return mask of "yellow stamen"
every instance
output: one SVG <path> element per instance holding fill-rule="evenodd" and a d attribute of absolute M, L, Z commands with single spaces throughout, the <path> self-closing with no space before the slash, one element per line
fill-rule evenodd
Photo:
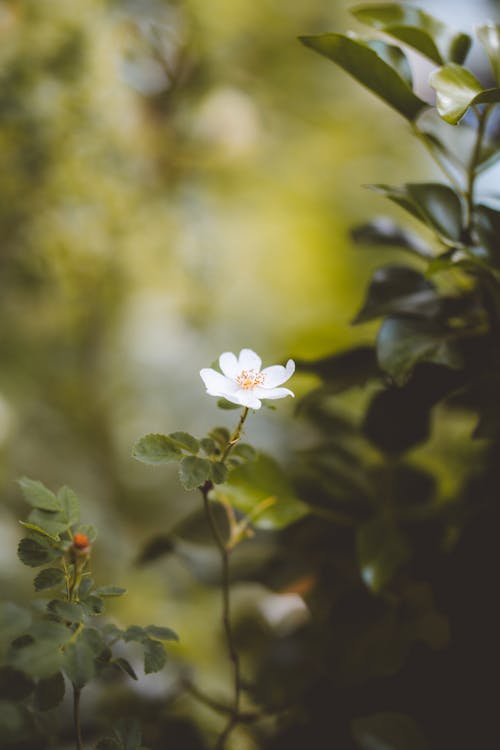
<path fill-rule="evenodd" d="M 256 386 L 263 385 L 264 381 L 264 376 L 262 372 L 257 372 L 253 369 L 248 370 L 243 370 L 235 379 L 238 384 L 245 390 L 253 390 Z"/>

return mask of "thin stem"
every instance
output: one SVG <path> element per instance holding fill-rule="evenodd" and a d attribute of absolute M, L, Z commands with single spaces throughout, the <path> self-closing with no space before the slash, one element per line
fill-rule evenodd
<path fill-rule="evenodd" d="M 73 685 L 73 711 L 74 725 L 76 745 L 76 750 L 83 750 L 82 738 L 81 734 L 80 715 L 80 701 L 81 689 Z"/>
<path fill-rule="evenodd" d="M 462 187 L 451 172 L 446 165 L 437 155 L 426 135 L 426 133 L 419 129 L 417 125 L 413 125 L 413 131 L 416 136 L 422 143 L 425 147 L 433 160 L 442 171 L 459 194 L 464 195 Z"/>
<path fill-rule="evenodd" d="M 220 459 L 222 463 L 226 459 L 230 452 L 240 439 L 244 423 L 247 417 L 249 412 L 249 408 L 245 407 L 242 411 L 239 422 L 237 426 L 230 437 L 226 447 Z"/>
<path fill-rule="evenodd" d="M 478 125 L 475 144 L 467 170 L 467 187 L 465 195 L 466 203 L 466 213 L 465 228 L 466 240 L 470 240 L 470 234 L 472 226 L 475 181 L 477 176 L 476 167 L 480 157 L 482 142 L 488 117 L 492 107 L 486 107 L 481 112 L 478 108 L 474 107 L 475 114 L 478 120 Z"/>

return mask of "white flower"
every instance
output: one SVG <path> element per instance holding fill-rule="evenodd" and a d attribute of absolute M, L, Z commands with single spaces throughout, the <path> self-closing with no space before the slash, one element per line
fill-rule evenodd
<path fill-rule="evenodd" d="M 262 360 L 256 353 L 249 349 L 241 349 L 238 359 L 232 352 L 224 352 L 219 359 L 219 364 L 222 374 L 211 368 L 205 368 L 200 371 L 200 375 L 203 380 L 209 395 L 220 397 L 236 404 L 254 409 L 260 409 L 262 399 L 278 399 L 294 395 L 291 390 L 279 387 L 291 377 L 295 370 L 295 364 L 293 360 L 289 359 L 285 367 L 278 365 L 271 366 L 261 370 Z"/>

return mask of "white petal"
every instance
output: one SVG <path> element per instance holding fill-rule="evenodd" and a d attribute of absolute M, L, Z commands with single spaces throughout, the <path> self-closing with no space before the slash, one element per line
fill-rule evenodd
<path fill-rule="evenodd" d="M 238 386 L 226 377 L 225 376 L 210 368 L 205 368 L 200 371 L 200 375 L 205 385 L 208 395 L 219 396 L 228 398 L 229 395 L 233 394 L 238 390 Z"/>
<path fill-rule="evenodd" d="M 238 363 L 241 372 L 243 370 L 255 370 L 255 372 L 259 372 L 261 368 L 262 362 L 260 357 L 256 353 L 249 349 L 243 349 L 240 351 Z"/>
<path fill-rule="evenodd" d="M 295 367 L 293 360 L 289 360 L 286 368 L 280 365 L 277 365 L 266 368 L 262 372 L 264 379 L 263 386 L 266 388 L 272 388 L 280 385 L 288 380 L 293 374 Z"/>
<path fill-rule="evenodd" d="M 254 395 L 261 399 L 272 399 L 270 400 L 280 399 L 285 397 L 290 396 L 294 397 L 294 393 L 290 390 L 286 388 L 273 388 L 269 389 L 262 387 L 258 387 L 253 390 Z"/>
<path fill-rule="evenodd" d="M 224 375 L 233 380 L 240 374 L 241 370 L 238 365 L 238 361 L 236 356 L 231 352 L 226 352 L 220 355 L 219 361 L 219 365 Z"/>
<path fill-rule="evenodd" d="M 254 409 L 261 409 L 261 404 L 260 400 L 256 396 L 255 391 L 240 389 L 235 396 L 238 400 L 241 405 Z"/>

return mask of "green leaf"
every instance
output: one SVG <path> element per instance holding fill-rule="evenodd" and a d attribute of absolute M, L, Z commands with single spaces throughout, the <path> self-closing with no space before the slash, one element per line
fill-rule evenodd
<path fill-rule="evenodd" d="M 10 657 L 13 666 L 33 676 L 42 678 L 51 676 L 59 670 L 63 657 L 60 647 L 70 639 L 72 631 L 63 625 L 54 621 L 46 620 L 35 623 L 30 629 L 28 636 L 22 640 L 17 647 L 12 649 Z"/>
<path fill-rule="evenodd" d="M 78 498 L 75 492 L 70 488 L 64 485 L 59 491 L 57 496 L 62 508 L 63 514 L 68 526 L 72 526 L 78 523 L 80 516 L 80 506 Z"/>
<path fill-rule="evenodd" d="M 32 567 L 38 567 L 51 562 L 62 556 L 62 550 L 55 548 L 47 541 L 41 537 L 37 537 L 37 539 L 27 537 L 20 540 L 17 551 L 18 556 L 21 562 L 26 565 Z"/>
<path fill-rule="evenodd" d="M 473 223 L 475 231 L 480 241 L 486 248 L 489 254 L 489 259 L 496 267 L 500 267 L 500 212 L 488 206 L 480 204 L 474 207 Z"/>
<path fill-rule="evenodd" d="M 154 465 L 159 464 L 163 464 L 175 461 L 182 457 L 182 452 L 177 443 L 171 438 L 162 434 L 148 434 L 137 441 L 133 448 L 132 455 L 136 459 L 145 463 Z"/>
<path fill-rule="evenodd" d="M 137 675 L 130 663 L 125 659 L 121 657 L 114 659 L 111 663 L 111 665 L 115 665 L 133 679 L 136 680 L 138 679 Z"/>
<path fill-rule="evenodd" d="M 81 605 L 75 602 L 69 602 L 57 599 L 53 599 L 47 605 L 47 609 L 50 613 L 54 614 L 64 620 L 73 623 L 78 623 L 83 621 L 84 617 L 84 613 Z"/>
<path fill-rule="evenodd" d="M 214 439 L 210 438 L 204 438 L 200 440 L 200 444 L 201 448 L 205 454 L 205 455 L 210 456 L 214 455 L 218 449 L 217 444 Z"/>
<path fill-rule="evenodd" d="M 306 36 L 300 37 L 300 42 L 328 58 L 334 62 L 410 121 L 415 120 L 426 104 L 414 94 L 412 90 L 398 72 L 365 43 L 340 34 L 330 33 L 314 36 Z"/>
<path fill-rule="evenodd" d="M 440 21 L 419 8 L 408 5 L 401 5 L 397 3 L 386 3 L 377 5 L 361 5 L 350 9 L 352 14 L 360 21 L 384 33 L 413 48 L 439 65 L 449 60 L 453 62 L 462 63 L 467 55 L 472 41 L 468 35 L 455 32 Z"/>
<path fill-rule="evenodd" d="M 0 700 L 6 700 L 19 701 L 24 699 L 32 693 L 35 687 L 34 681 L 25 673 L 10 666 L 0 666 Z"/>
<path fill-rule="evenodd" d="M 62 673 L 59 671 L 54 674 L 46 678 L 39 680 L 35 690 L 34 699 L 34 703 L 36 710 L 45 711 L 52 709 L 59 705 L 63 699 L 65 692 L 65 683 Z"/>
<path fill-rule="evenodd" d="M 95 591 L 96 596 L 102 596 L 115 597 L 120 596 L 126 593 L 127 589 L 117 586 L 110 585 L 104 586 L 98 587 Z"/>
<path fill-rule="evenodd" d="M 101 635 L 95 628 L 84 628 L 76 639 L 65 646 L 63 668 L 68 678 L 76 687 L 81 688 L 97 675 L 101 667 L 99 656 L 105 651 L 106 647 Z"/>
<path fill-rule="evenodd" d="M 39 591 L 52 588 L 61 585 L 64 581 L 64 572 L 58 568 L 46 568 L 37 575 L 34 581 L 34 586 L 36 591 Z"/>
<path fill-rule="evenodd" d="M 497 82 L 500 86 L 500 25 L 489 22 L 476 28 L 476 33 L 478 38 L 487 52 Z"/>
<path fill-rule="evenodd" d="M 179 477 L 184 489 L 189 490 L 195 489 L 203 485 L 211 477 L 211 463 L 209 460 L 193 456 L 189 456 L 182 459 L 179 469 Z"/>
<path fill-rule="evenodd" d="M 120 740 L 122 744 L 123 750 L 141 750 L 141 744 L 142 738 L 141 733 L 141 729 L 139 721 L 133 717 L 128 717 L 126 718 L 122 718 L 117 721 L 113 729 L 115 734 Z"/>
<path fill-rule="evenodd" d="M 128 642 L 129 641 L 134 641 L 142 643 L 147 636 L 146 630 L 140 626 L 134 625 L 130 625 L 126 630 L 123 635 L 123 639 Z"/>
<path fill-rule="evenodd" d="M 398 265 L 392 265 L 378 268 L 372 277 L 364 304 L 352 323 L 357 324 L 392 314 L 404 314 L 427 317 L 434 317 L 439 310 L 439 297 L 434 286 L 421 274 L 410 267 Z"/>
<path fill-rule="evenodd" d="M 167 627 L 152 625 L 148 625 L 145 629 L 148 635 L 160 640 L 171 640 L 178 641 L 179 639 L 177 633 L 171 629 Z"/>
<path fill-rule="evenodd" d="M 231 451 L 231 455 L 240 458 L 245 461 L 254 461 L 257 457 L 257 453 L 255 449 L 249 444 L 240 442 L 233 447 Z"/>
<path fill-rule="evenodd" d="M 433 254 L 426 243 L 417 235 L 402 227 L 388 217 L 382 216 L 366 223 L 352 228 L 350 234 L 353 241 L 357 244 L 361 244 L 378 247 L 394 247 L 408 250 L 418 256 L 427 260 L 432 258 Z"/>
<path fill-rule="evenodd" d="M 386 712 L 374 714 L 353 720 L 351 726 L 354 739 L 361 750 L 428 750 L 429 745 L 415 721 L 409 716 L 403 714 Z"/>
<path fill-rule="evenodd" d="M 67 524 L 62 522 L 57 518 L 60 514 L 35 509 L 30 514 L 27 521 L 20 521 L 21 525 L 28 530 L 35 532 L 55 542 L 60 541 L 60 534 L 66 530 Z"/>
<path fill-rule="evenodd" d="M 407 381 L 415 365 L 424 361 L 447 366 L 453 369 L 459 369 L 463 363 L 462 358 L 453 341 L 453 333 L 447 329 L 427 321 L 413 319 L 387 318 L 381 326 L 377 339 L 377 356 L 380 367 L 389 374 L 397 385 L 402 385 Z"/>
<path fill-rule="evenodd" d="M 226 465 L 222 462 L 212 462 L 211 465 L 211 471 L 210 478 L 214 484 L 220 484 L 224 483 L 227 477 L 228 471 Z"/>
<path fill-rule="evenodd" d="M 144 655 L 144 670 L 146 674 L 148 674 L 160 671 L 166 663 L 166 653 L 163 644 L 158 641 L 146 637 L 143 641 Z"/>
<path fill-rule="evenodd" d="M 357 557 L 362 579 L 369 588 L 376 593 L 389 583 L 400 566 L 409 560 L 411 556 L 411 548 L 408 542 L 399 529 L 386 519 L 378 518 L 364 524 L 358 528 L 356 538 Z"/>
<path fill-rule="evenodd" d="M 308 513 L 308 508 L 296 495 L 287 476 L 273 459 L 264 455 L 260 454 L 256 461 L 244 464 L 234 469 L 230 474 L 227 483 L 215 487 L 215 496 L 229 503 L 237 509 L 251 516 L 259 504 L 272 498 L 275 502 L 256 517 L 252 519 L 252 523 L 259 528 L 268 529 L 278 529 L 283 528 L 298 520 Z"/>
<path fill-rule="evenodd" d="M 396 46 L 388 44 L 380 40 L 359 40 L 375 51 L 378 56 L 397 72 L 407 85 L 411 89 L 413 83 L 412 72 L 406 56 L 402 50 Z"/>
<path fill-rule="evenodd" d="M 229 430 L 225 427 L 215 427 L 209 434 L 210 438 L 212 438 L 220 447 L 224 447 L 228 442 L 230 438 L 230 434 Z"/>
<path fill-rule="evenodd" d="M 31 615 L 29 611 L 11 602 L 0 602 L 0 641 L 9 642 L 16 636 L 27 629 L 31 622 Z"/>
<path fill-rule="evenodd" d="M 17 481 L 22 490 L 25 499 L 32 507 L 48 511 L 61 511 L 61 503 L 55 495 L 39 481 L 34 480 L 24 477 Z"/>
<path fill-rule="evenodd" d="M 471 106 L 484 103 L 495 103 L 500 102 L 500 88 L 483 89 L 481 84 L 470 71 L 454 63 L 449 63 L 431 74 L 429 81 L 431 86 L 435 89 L 437 96 L 437 109 L 440 116 L 447 122 L 453 125 L 457 124 Z"/>
<path fill-rule="evenodd" d="M 83 577 L 80 583 L 78 591 L 78 598 L 81 600 L 85 600 L 89 595 L 94 585 L 94 581 L 90 576 L 86 575 L 87 576 Z"/>
<path fill-rule="evenodd" d="M 97 615 L 101 614 L 104 610 L 104 601 L 100 597 L 90 593 L 82 604 L 84 610 L 90 615 Z"/>
<path fill-rule="evenodd" d="M 173 432 L 168 437 L 172 439 L 180 448 L 185 450 L 193 454 L 197 454 L 199 450 L 200 446 L 199 442 L 195 437 L 190 434 L 186 432 Z"/>

